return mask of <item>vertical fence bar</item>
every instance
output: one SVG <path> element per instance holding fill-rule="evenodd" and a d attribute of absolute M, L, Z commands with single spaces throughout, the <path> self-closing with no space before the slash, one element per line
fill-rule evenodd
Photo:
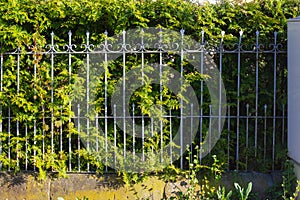
<path fill-rule="evenodd" d="M 190 127 L 190 146 L 191 144 L 190 149 L 190 161 L 193 162 L 193 116 L 194 118 L 193 114 L 194 116 L 193 109 L 193 102 L 190 106 L 191 110 L 190 115 L 191 120 Z"/>
<path fill-rule="evenodd" d="M 255 48 L 256 56 L 256 70 L 255 80 L 256 78 L 255 87 L 255 92 L 256 90 L 255 99 L 255 157 L 257 157 L 257 149 L 258 125 L 258 89 L 259 91 L 258 84 L 258 76 L 259 70 L 258 72 L 259 66 L 259 49 L 260 47 L 258 41 L 259 35 L 259 31 L 256 31 L 256 44 Z"/>
<path fill-rule="evenodd" d="M 155 136 L 154 135 L 154 120 L 151 116 L 150 120 L 151 126 L 151 137 Z M 152 155 L 154 152 L 154 148 L 155 147 L 151 146 Z"/>
<path fill-rule="evenodd" d="M 42 132 L 42 137 L 43 135 L 42 140 L 42 158 L 44 162 L 45 154 L 45 139 L 46 135 L 45 133 L 45 129 L 44 127 L 46 126 L 45 119 L 45 111 L 43 106 L 42 108 L 42 114 L 43 112 L 42 121 L 43 125 Z"/>
<path fill-rule="evenodd" d="M 69 114 L 68 131 L 69 129 L 68 146 L 68 155 L 69 153 L 68 162 L 68 166 L 70 173 L 72 170 L 72 144 L 71 127 L 71 114 Z M 68 33 L 69 38 L 69 42 L 68 44 L 69 48 L 68 57 L 68 70 L 69 82 L 69 86 L 71 85 L 72 77 L 72 56 L 71 52 L 72 48 L 72 33 L 70 30 Z M 72 103 L 70 99 L 69 104 L 69 109 L 71 112 L 72 108 Z M 69 95 L 68 93 L 69 97 L 70 97 L 70 92 Z"/>
<path fill-rule="evenodd" d="M 172 147 L 173 143 L 172 145 L 173 141 L 172 128 L 172 112 L 170 108 L 169 110 L 169 116 L 170 130 L 169 128 L 170 134 L 170 164 L 174 163 L 173 162 L 172 155 Z"/>
<path fill-rule="evenodd" d="M 33 152 L 33 170 L 36 171 L 36 118 L 34 118 L 33 125 L 33 135 L 34 133 L 33 142 L 33 147 L 34 145 Z M 35 83 L 34 88 L 34 95 L 36 95 L 36 90 L 35 92 L 37 81 L 37 61 L 36 63 L 37 59 L 37 53 L 35 50 L 34 55 L 34 85 Z"/>
<path fill-rule="evenodd" d="M 274 76 L 273 95 L 273 125 L 272 142 L 272 170 L 274 170 L 275 153 L 275 149 L 276 133 L 276 101 L 277 95 L 276 97 L 277 91 L 276 92 L 277 88 L 277 33 L 275 30 L 274 35 L 274 69 L 273 74 L 274 72 L 273 78 Z"/>
<path fill-rule="evenodd" d="M 144 146 L 145 138 L 145 124 L 144 117 L 144 113 L 142 113 L 142 161 L 145 161 L 145 150 Z"/>
<path fill-rule="evenodd" d="M 123 151 L 124 151 L 123 154 L 124 159 L 126 159 L 126 31 L 124 31 L 122 32 L 123 36 L 123 46 L 122 50 L 123 62 L 123 89 L 122 87 L 123 93 L 123 99 L 122 97 L 123 103 L 122 101 L 123 105 L 123 141 L 124 139 L 123 144 L 124 144 Z"/>
<path fill-rule="evenodd" d="M 282 131 L 281 129 L 282 133 L 281 132 L 282 135 L 282 146 L 286 145 L 285 144 L 285 106 L 283 103 L 282 108 Z M 282 170 L 284 167 L 284 163 L 282 163 L 281 168 Z"/>
<path fill-rule="evenodd" d="M 267 146 L 267 105 L 264 105 L 264 162 L 266 159 L 266 154 L 267 148 L 266 150 Z"/>
<path fill-rule="evenodd" d="M 135 113 L 134 115 L 135 109 L 135 104 L 132 104 L 132 128 L 133 136 L 132 134 L 133 138 L 133 143 L 132 141 L 133 145 L 132 147 L 133 149 L 133 162 L 135 162 L 135 141 L 136 143 L 135 138 Z"/>
<path fill-rule="evenodd" d="M 231 121 L 230 109 L 230 105 L 228 105 L 227 118 L 227 132 L 228 130 L 227 139 L 227 162 L 228 168 L 227 168 L 229 171 L 230 167 L 230 131 L 231 123 L 230 125 Z"/>
<path fill-rule="evenodd" d="M 17 95 L 19 95 L 20 87 L 20 54 L 21 49 L 19 48 L 18 47 L 17 56 Z M 17 138 L 16 143 L 16 164 L 18 168 L 19 166 L 19 133 L 20 135 L 19 130 L 19 121 L 17 118 L 16 123 L 16 134 Z"/>
<path fill-rule="evenodd" d="M 222 107 L 222 103 L 221 105 L 222 99 L 222 79 L 223 63 L 223 53 L 224 49 L 223 45 L 223 41 L 225 33 L 225 31 L 221 31 L 221 35 L 220 48 L 220 52 L 219 75 L 219 97 L 218 114 L 218 133 L 221 134 L 221 121 Z"/>
<path fill-rule="evenodd" d="M 113 116 L 114 124 L 113 122 L 114 126 L 113 124 L 114 128 L 114 169 L 116 169 L 116 162 L 117 162 L 116 158 L 117 154 L 116 156 L 117 142 L 117 129 L 116 114 L 116 104 L 114 104 L 113 107 Z"/>
<path fill-rule="evenodd" d="M 86 62 L 87 66 L 86 85 L 86 97 L 87 95 L 86 104 L 86 112 L 88 115 L 89 111 L 90 93 L 90 85 L 89 87 L 90 81 L 90 65 L 89 44 L 89 36 L 90 34 L 87 30 L 86 35 L 86 44 L 88 48 L 87 47 Z M 90 137 L 89 139 L 90 133 L 90 117 L 88 116 L 86 116 L 86 131 L 87 137 L 86 148 L 89 153 L 90 147 Z M 87 163 L 87 171 L 89 171 L 90 165 L 89 160 Z"/>
<path fill-rule="evenodd" d="M 183 155 L 184 149 L 182 148 L 187 148 L 183 146 L 183 111 L 183 100 L 184 99 L 180 98 L 180 156 L 181 154 L 180 161 L 180 169 L 183 169 Z M 184 43 L 184 31 L 182 28 L 180 32 L 181 34 L 181 42 L 180 57 L 181 61 L 180 62 L 180 92 L 182 92 L 183 82 L 183 75 L 184 77 L 183 70 L 184 70 L 183 67 L 184 57 L 183 59 L 184 53 L 183 47 Z"/>
<path fill-rule="evenodd" d="M 210 103 L 209 108 L 209 127 L 208 136 L 209 140 L 208 138 L 209 146 L 208 144 L 209 148 L 209 154 L 211 153 L 212 141 L 212 134 L 211 136 L 212 132 L 212 118 L 215 116 L 212 116 L 212 106 Z"/>
<path fill-rule="evenodd" d="M 242 29 L 239 33 L 238 53 L 238 68 L 237 85 L 237 121 L 236 126 L 237 124 L 236 130 L 236 134 L 237 136 L 236 141 L 237 149 L 236 156 L 237 166 L 238 168 L 239 154 L 239 147 L 240 123 L 240 80 L 241 62 L 241 51 L 242 45 L 241 47 L 242 37 L 243 32 Z"/>
<path fill-rule="evenodd" d="M 144 42 L 144 31 L 145 30 L 141 29 L 141 48 L 140 46 L 141 54 L 141 65 L 142 71 L 141 69 L 142 75 L 142 79 L 141 83 L 142 81 L 142 86 L 143 86 L 145 82 L 144 77 L 144 61 L 145 63 L 144 58 L 144 53 L 145 49 Z"/>
<path fill-rule="evenodd" d="M 60 151 L 62 154 L 63 148 L 62 149 L 63 144 L 63 132 L 62 127 L 63 127 L 62 112 L 62 106 L 60 106 L 60 143 L 59 141 L 60 147 Z"/>
<path fill-rule="evenodd" d="M 25 124 L 25 171 L 29 170 L 28 169 L 28 133 L 27 124 Z"/>
<path fill-rule="evenodd" d="M 54 32 L 51 32 L 51 48 L 52 48 L 50 52 L 51 58 L 50 57 L 51 67 L 51 153 L 54 154 Z"/>
<path fill-rule="evenodd" d="M 248 151 L 249 143 L 248 145 L 249 141 L 249 104 L 246 104 L 246 172 L 248 169 Z"/>
<path fill-rule="evenodd" d="M 202 144 L 203 138 L 203 94 L 204 86 L 204 82 L 201 78 L 200 87 L 200 139 L 199 137 L 200 147 L 199 156 L 200 164 L 202 164 L 202 154 L 203 148 Z M 204 74 L 204 49 L 205 51 L 204 42 L 204 33 L 205 33 L 202 29 L 201 34 L 201 48 L 200 54 L 201 58 L 200 67 L 200 73 L 203 74 Z"/>
<path fill-rule="evenodd" d="M 17 93 L 19 93 L 20 87 L 20 54 L 21 50 L 19 46 L 17 49 Z"/>
<path fill-rule="evenodd" d="M 81 153 L 80 152 L 81 149 L 80 144 L 80 136 L 81 132 L 80 134 L 81 129 L 80 124 L 81 126 L 80 121 L 80 117 L 81 119 L 80 112 L 80 104 L 77 104 L 77 116 L 78 114 L 77 119 L 78 117 L 77 124 L 77 131 L 78 133 L 77 142 L 78 158 L 77 156 L 78 166 L 78 172 L 80 172 L 81 171 L 80 160 Z"/>
<path fill-rule="evenodd" d="M 19 120 L 16 120 L 16 133 L 17 137 L 16 144 L 16 166 L 19 167 L 19 134 L 20 136 L 19 129 Z"/>
<path fill-rule="evenodd" d="M 99 128 L 99 117 L 97 112 L 95 116 L 95 121 L 96 131 L 98 134 Z M 95 143 L 96 147 L 96 151 L 98 154 L 99 150 L 99 135 L 96 136 L 96 140 L 95 142 L 96 144 Z"/>
<path fill-rule="evenodd" d="M 283 103 L 282 108 L 282 145 L 286 144 L 285 143 L 285 106 Z"/>
<path fill-rule="evenodd" d="M 10 139 L 11 135 L 11 111 L 9 106 L 8 108 L 8 160 L 9 162 L 8 167 L 8 171 L 10 171 L 11 159 L 11 152 L 10 141 L 11 137 Z"/>
<path fill-rule="evenodd" d="M 141 58 L 142 62 L 141 60 L 141 64 L 142 70 L 141 68 L 142 76 L 142 85 L 143 87 L 145 83 L 144 76 L 144 53 L 145 49 L 144 44 L 144 31 L 145 30 L 141 29 Z M 142 161 L 145 161 L 144 142 L 145 134 L 144 113 L 140 113 L 142 114 Z"/>
<path fill-rule="evenodd" d="M 105 165 L 105 169 L 106 173 L 108 170 L 107 163 L 108 159 L 107 161 L 108 144 L 107 139 L 108 139 L 107 135 L 108 131 L 108 112 L 107 97 L 108 99 L 107 92 L 107 88 L 108 82 L 107 77 L 108 69 L 107 46 L 107 37 L 108 33 L 109 32 L 105 31 L 105 47 L 107 47 L 103 49 L 105 50 L 104 56 L 104 60 L 105 66 L 104 64 L 105 69 L 104 74 L 104 107 L 105 105 L 104 112 L 105 110 L 104 116 L 105 114 L 104 121 L 104 125 L 105 143 L 105 154 L 106 152 L 105 160 L 106 164 Z"/>
<path fill-rule="evenodd" d="M 159 80 L 160 90 L 160 101 L 162 102 L 163 97 L 162 94 L 163 86 L 162 81 L 162 77 L 163 57 L 162 36 L 162 30 L 160 30 L 159 33 L 159 44 L 161 45 L 159 51 L 159 74 L 160 82 Z M 161 164 L 163 161 L 163 122 L 162 117 L 164 116 L 159 116 L 160 126 L 160 158 Z M 160 106 L 160 111 L 162 115 L 163 113 L 163 108 L 161 104 Z"/>
<path fill-rule="evenodd" d="M 36 124 L 36 120 L 34 120 L 33 130 L 34 128 L 33 132 L 34 130 L 34 147 L 36 147 L 36 142 L 37 144 L 36 139 L 36 131 L 37 129 Z M 33 170 L 36 171 L 36 148 L 34 148 L 33 153 L 33 157 L 34 161 L 33 166 Z"/>

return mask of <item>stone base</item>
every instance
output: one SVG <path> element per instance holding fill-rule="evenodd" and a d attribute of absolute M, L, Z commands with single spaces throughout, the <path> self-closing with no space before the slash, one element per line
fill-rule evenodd
<path fill-rule="evenodd" d="M 144 181 L 131 187 L 124 185 L 120 177 L 118 177 L 114 174 L 99 175 L 91 174 L 68 174 L 68 178 L 55 179 L 50 177 L 44 181 L 39 181 L 36 179 L 37 175 L 36 173 L 24 173 L 20 174 L 6 173 L 0 173 L 0 200 L 57 200 L 59 196 L 66 200 L 74 200 L 77 198 L 82 199 L 86 197 L 90 200 L 119 200 L 128 199 L 132 200 L 137 199 L 148 199 L 159 200 L 163 198 L 168 199 L 172 196 L 176 195 L 180 191 L 184 192 L 191 185 L 183 178 L 174 183 L 166 183 L 157 176 L 150 176 Z M 240 184 L 241 186 L 246 187 L 248 182 L 253 182 L 253 189 L 252 191 L 257 193 L 259 197 L 263 197 L 265 191 L 269 188 L 273 186 L 276 182 L 281 181 L 281 173 L 267 174 L 252 172 L 244 173 L 227 172 L 223 176 L 219 183 L 220 184 L 228 189 L 235 190 L 232 183 L 236 182 Z M 212 179 L 211 184 L 214 184 Z"/>

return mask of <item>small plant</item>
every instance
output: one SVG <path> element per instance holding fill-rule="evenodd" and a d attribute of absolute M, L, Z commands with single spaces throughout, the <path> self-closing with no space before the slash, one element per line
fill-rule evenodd
<path fill-rule="evenodd" d="M 241 200 L 247 200 L 252 189 L 252 182 L 249 182 L 246 190 L 244 192 L 244 188 L 241 187 L 238 183 L 234 183 L 234 185 L 236 189 L 238 192 L 240 199 Z"/>
<path fill-rule="evenodd" d="M 87 200 L 89 199 L 85 196 L 82 198 L 76 197 L 76 200 Z"/>
<path fill-rule="evenodd" d="M 282 198 L 285 200 L 289 199 L 290 200 L 298 199 L 297 198 L 300 191 L 300 182 L 298 179 L 297 181 L 297 185 L 295 189 L 295 191 L 292 195 L 291 193 L 292 196 L 288 197 L 288 193 L 292 192 L 287 190 L 285 184 L 286 186 L 286 179 L 287 178 L 283 177 L 283 185 L 282 183 L 283 189 L 283 194 Z"/>
<path fill-rule="evenodd" d="M 298 196 L 300 191 L 300 182 L 298 179 L 297 181 L 297 186 L 295 192 L 293 193 L 293 197 L 290 197 L 290 199 L 297 199 Z"/>
<path fill-rule="evenodd" d="M 47 171 L 51 170 L 51 169 L 57 172 L 57 177 L 60 178 L 67 178 L 67 169 L 65 164 L 66 158 L 66 157 L 61 151 L 60 154 L 52 153 L 51 150 L 50 146 L 49 146 L 44 154 L 40 151 L 42 150 L 37 149 L 37 155 L 31 159 L 33 160 L 31 161 L 35 162 L 35 165 L 38 169 L 38 180 L 42 180 L 40 181 L 46 180 L 47 176 Z"/>
<path fill-rule="evenodd" d="M 287 160 L 284 165 L 284 168 L 282 174 L 282 182 L 276 184 L 268 190 L 267 195 L 266 193 L 265 199 L 283 199 L 285 200 L 290 199 L 294 199 L 298 197 L 298 193 L 300 190 L 300 183 L 297 179 L 294 172 L 294 168 L 293 163 L 289 160 Z"/>
<path fill-rule="evenodd" d="M 191 157 L 191 153 L 188 147 L 187 150 L 188 154 L 186 158 L 189 164 L 189 169 L 180 173 L 188 180 L 189 185 L 186 191 L 181 191 L 178 197 L 180 199 L 216 199 L 218 195 L 216 187 L 212 185 L 212 183 L 208 180 L 211 179 L 218 181 L 220 180 L 223 170 L 222 171 L 223 164 L 217 159 L 216 155 L 212 155 L 213 163 L 209 166 L 200 164 L 200 161 L 198 157 L 199 153 L 199 149 L 196 145 L 197 153 Z M 224 199 L 229 199 L 232 194 L 231 190 L 227 195 L 225 189 L 219 189 L 220 200 L 224 195 Z M 198 176 L 201 174 L 203 176 Z"/>
<path fill-rule="evenodd" d="M 231 195 L 232 197 L 232 193 L 231 189 L 226 195 L 226 192 L 225 187 L 222 187 L 221 189 L 220 185 L 217 191 L 216 190 L 218 200 L 230 200 Z"/>

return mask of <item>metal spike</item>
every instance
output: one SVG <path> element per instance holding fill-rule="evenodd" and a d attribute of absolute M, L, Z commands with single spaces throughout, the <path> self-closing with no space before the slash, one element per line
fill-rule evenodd
<path fill-rule="evenodd" d="M 240 46 L 241 44 L 243 32 L 241 29 L 239 32 L 240 37 L 239 38 L 239 47 L 242 47 Z"/>
<path fill-rule="evenodd" d="M 68 33 L 69 39 L 69 43 L 71 46 L 71 39 L 72 33 L 70 29 Z"/>
<path fill-rule="evenodd" d="M 180 30 L 181 35 L 184 35 L 185 30 L 183 29 Z"/>
<path fill-rule="evenodd" d="M 226 31 L 221 31 L 222 38 L 223 36 L 224 38 L 225 32 Z"/>
<path fill-rule="evenodd" d="M 240 30 L 239 32 L 240 36 L 241 38 L 243 34 L 243 30 Z"/>
<path fill-rule="evenodd" d="M 126 31 L 124 30 L 122 31 L 123 39 L 124 44 L 125 43 L 126 35 Z"/>
<path fill-rule="evenodd" d="M 221 42 L 222 43 L 224 38 L 225 32 L 226 31 L 221 31 L 221 37 L 222 35 Z"/>
<path fill-rule="evenodd" d="M 51 44 L 53 47 L 54 43 L 54 32 L 52 30 L 51 35 Z"/>

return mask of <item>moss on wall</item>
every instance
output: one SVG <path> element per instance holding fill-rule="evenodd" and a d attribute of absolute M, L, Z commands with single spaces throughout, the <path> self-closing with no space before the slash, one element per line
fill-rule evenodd
<path fill-rule="evenodd" d="M 166 183 L 157 176 L 150 176 L 142 182 L 131 186 L 124 185 L 123 180 L 114 174 L 99 175 L 91 174 L 69 174 L 67 178 L 58 179 L 51 177 L 44 181 L 38 181 L 36 173 L 13 174 L 7 173 L 0 173 L 0 200 L 57 200 L 58 197 L 62 197 L 66 200 L 74 200 L 78 198 L 82 199 L 86 197 L 90 200 L 122 200 L 128 199 L 132 200 L 137 199 L 153 199 L 158 200 L 164 197 L 168 198 L 178 192 L 186 190 L 189 186 L 188 182 L 183 178 L 174 183 Z M 233 183 L 237 182 L 243 185 L 249 182 L 253 182 L 253 192 L 257 193 L 258 197 L 263 197 L 266 190 L 277 182 L 280 182 L 281 174 L 265 174 L 253 172 L 247 173 L 225 173 L 223 177 L 219 183 L 229 189 L 233 189 Z"/>

